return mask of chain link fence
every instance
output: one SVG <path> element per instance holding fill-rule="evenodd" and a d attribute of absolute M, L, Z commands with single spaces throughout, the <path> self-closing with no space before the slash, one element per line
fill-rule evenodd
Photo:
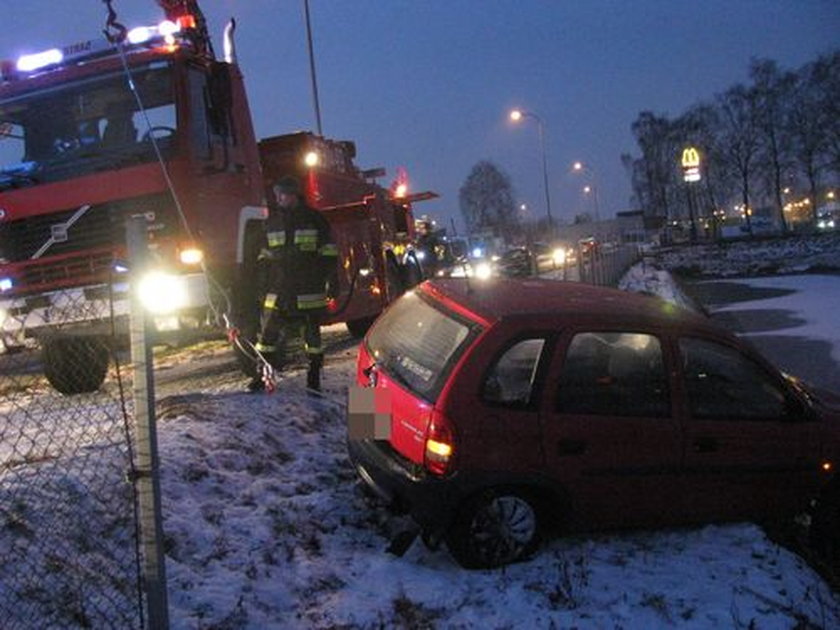
<path fill-rule="evenodd" d="M 597 245 L 588 247 L 580 243 L 577 249 L 578 277 L 579 281 L 602 286 L 617 286 L 619 281 L 631 266 L 640 260 L 641 256 L 638 248 L 632 245 L 623 245 L 606 247 Z"/>
<path fill-rule="evenodd" d="M 144 623 L 135 468 L 132 442 L 135 430 L 127 366 L 125 335 L 114 330 L 114 286 L 103 285 L 100 298 L 77 291 L 61 291 L 4 303 L 0 318 L 0 537 L 0 628 L 7 630 L 39 628 L 142 628 Z M 97 327 L 79 325 L 80 319 L 90 319 L 90 308 L 96 308 Z"/>

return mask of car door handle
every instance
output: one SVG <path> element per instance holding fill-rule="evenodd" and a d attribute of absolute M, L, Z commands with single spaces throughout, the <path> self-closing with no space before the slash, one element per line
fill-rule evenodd
<path fill-rule="evenodd" d="M 585 452 L 587 446 L 585 441 L 579 440 L 566 439 L 557 441 L 557 456 L 577 455 Z"/>
<path fill-rule="evenodd" d="M 693 450 L 698 453 L 715 452 L 718 450 L 718 442 L 716 438 L 696 438 L 693 443 Z"/>

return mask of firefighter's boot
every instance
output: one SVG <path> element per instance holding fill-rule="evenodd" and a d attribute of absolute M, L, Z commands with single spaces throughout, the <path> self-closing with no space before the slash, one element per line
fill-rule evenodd
<path fill-rule="evenodd" d="M 311 390 L 321 392 L 321 384 L 320 380 L 321 374 L 321 370 L 323 363 L 323 356 L 319 354 L 317 355 L 310 355 L 309 360 L 309 366 L 307 374 L 307 388 Z"/>

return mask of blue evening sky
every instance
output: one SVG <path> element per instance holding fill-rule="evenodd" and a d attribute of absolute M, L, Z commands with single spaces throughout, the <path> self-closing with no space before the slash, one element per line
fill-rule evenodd
<path fill-rule="evenodd" d="M 545 212 L 540 146 L 536 122 L 528 119 L 515 126 L 506 118 L 510 108 L 519 107 L 536 113 L 544 123 L 552 213 L 557 220 L 570 221 L 578 211 L 593 211 L 592 200 L 581 193 L 585 178 L 569 171 L 574 160 L 587 162 L 595 174 L 602 218 L 630 208 L 630 181 L 620 162 L 621 153 L 638 153 L 629 128 L 641 110 L 673 116 L 747 78 L 750 58 L 770 58 L 793 70 L 840 44 L 840 3 L 835 0 L 586 0 L 310 0 L 323 128 L 328 137 L 355 140 L 361 168 L 387 167 L 389 180 L 400 166 L 408 171 L 413 191 L 434 190 L 442 197 L 415 207 L 449 226 L 450 216 L 459 221 L 458 190 L 477 161 L 489 158 L 511 177 L 517 200 L 541 217 Z M 236 17 L 239 61 L 246 78 L 257 134 L 262 137 L 315 127 L 302 0 L 205 0 L 201 4 L 209 22 L 217 54 L 221 54 L 221 31 L 228 17 Z M 0 59 L 98 36 L 104 26 L 105 4 L 100 0 L 2 2 L 6 7 Z M 120 19 L 128 26 L 156 22 L 161 14 L 154 0 L 113 0 Z"/>

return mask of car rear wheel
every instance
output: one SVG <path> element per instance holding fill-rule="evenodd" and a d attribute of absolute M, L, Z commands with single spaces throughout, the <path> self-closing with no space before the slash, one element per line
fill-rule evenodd
<path fill-rule="evenodd" d="M 469 569 L 495 568 L 525 559 L 538 548 L 540 540 L 540 526 L 537 511 L 533 502 L 521 494 L 509 490 L 482 494 L 466 503 L 459 513 L 446 539 L 448 548 L 460 565 Z"/>

